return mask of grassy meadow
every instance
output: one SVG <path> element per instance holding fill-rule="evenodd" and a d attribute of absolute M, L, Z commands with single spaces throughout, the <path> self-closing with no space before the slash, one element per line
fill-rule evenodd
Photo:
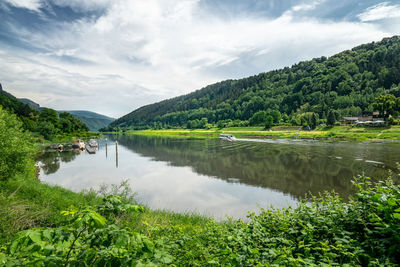
<path fill-rule="evenodd" d="M 153 130 L 147 130 L 129 131 L 125 134 L 181 138 L 218 138 L 220 133 L 232 134 L 239 138 L 277 138 L 322 139 L 320 140 L 329 139 L 333 140 L 338 139 L 369 141 L 400 141 L 400 126 L 380 127 L 356 127 L 346 126 L 324 127 L 319 127 L 314 130 L 309 131 L 300 129 L 302 127 L 284 126 L 276 126 L 267 131 L 262 127 L 235 127 L 219 129 L 218 128 L 204 129 L 197 129 L 193 130 L 187 129 L 175 129 Z"/>

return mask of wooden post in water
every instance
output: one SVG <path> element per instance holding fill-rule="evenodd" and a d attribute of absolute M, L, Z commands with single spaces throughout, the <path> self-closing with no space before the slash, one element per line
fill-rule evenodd
<path fill-rule="evenodd" d="M 118 169 L 118 141 L 115 141 L 116 153 L 116 166 Z"/>
<path fill-rule="evenodd" d="M 106 159 L 108 155 L 108 145 L 107 141 L 108 141 L 106 137 L 105 141 L 106 143 L 105 142 L 106 155 Z"/>

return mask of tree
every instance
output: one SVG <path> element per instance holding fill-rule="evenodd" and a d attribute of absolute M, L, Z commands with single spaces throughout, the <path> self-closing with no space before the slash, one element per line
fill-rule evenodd
<path fill-rule="evenodd" d="M 380 114 L 385 120 L 396 111 L 399 107 L 398 108 L 399 99 L 397 99 L 394 95 L 390 94 L 384 94 L 386 95 L 381 95 L 375 99 L 375 101 L 372 105 L 374 109 L 378 110 Z"/>
<path fill-rule="evenodd" d="M 267 115 L 269 116 L 266 116 L 265 121 L 265 129 L 270 129 L 273 125 L 273 117 L 271 115 Z"/>
<path fill-rule="evenodd" d="M 264 124 L 266 120 L 266 112 L 264 111 L 259 111 L 255 113 L 254 113 L 252 117 L 250 118 L 249 123 L 252 126 Z M 271 117 L 272 119 L 272 116 Z"/>
<path fill-rule="evenodd" d="M 203 117 L 203 118 L 199 121 L 198 128 L 206 128 L 208 123 L 208 119 Z"/>
<path fill-rule="evenodd" d="M 282 115 L 281 114 L 278 110 L 273 110 L 269 112 L 269 115 L 273 117 L 273 122 L 275 123 L 279 123 L 281 119 Z"/>
<path fill-rule="evenodd" d="M 330 111 L 328 112 L 327 121 L 327 125 L 332 126 L 335 124 L 336 120 L 336 118 L 334 112 Z"/>
<path fill-rule="evenodd" d="M 47 108 L 43 108 L 43 109 L 40 114 L 40 116 L 39 116 L 41 121 L 46 121 L 51 123 L 55 126 L 56 126 L 58 122 L 58 117 L 59 119 L 57 112 L 55 110 Z"/>
<path fill-rule="evenodd" d="M 49 122 L 45 121 L 39 123 L 38 128 L 39 133 L 46 139 L 49 140 L 53 138 L 57 131 L 53 124 Z"/>
<path fill-rule="evenodd" d="M 220 120 L 219 122 L 218 120 L 217 126 L 220 130 L 221 129 L 225 127 L 225 125 L 224 121 Z"/>
<path fill-rule="evenodd" d="M 14 177 L 16 173 L 21 173 L 29 169 L 34 164 L 30 164 L 35 151 L 33 141 L 31 135 L 28 133 L 23 131 L 22 124 L 15 115 L 10 114 L 0 107 L 0 180 L 6 180 Z"/>
<path fill-rule="evenodd" d="M 309 125 L 311 129 L 315 129 L 317 127 L 318 123 L 318 119 L 315 113 L 312 113 Z"/>

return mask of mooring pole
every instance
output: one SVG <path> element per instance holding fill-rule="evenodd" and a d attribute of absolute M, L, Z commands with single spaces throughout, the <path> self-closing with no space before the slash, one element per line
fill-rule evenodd
<path fill-rule="evenodd" d="M 116 166 L 118 169 L 118 141 L 115 141 L 116 153 Z"/>
<path fill-rule="evenodd" d="M 106 159 L 108 155 L 108 145 L 107 141 L 108 141 L 106 137 L 105 141 L 106 143 L 105 142 L 106 155 Z"/>

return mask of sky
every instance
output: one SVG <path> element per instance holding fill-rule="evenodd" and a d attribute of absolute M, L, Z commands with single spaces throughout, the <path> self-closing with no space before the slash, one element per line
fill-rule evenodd
<path fill-rule="evenodd" d="M 0 82 L 5 90 L 21 98 L 28 98 L 43 106 L 60 110 L 89 110 L 117 118 L 145 105 L 161 100 L 189 93 L 210 84 L 227 79 L 236 79 L 292 65 L 298 62 L 322 56 L 329 56 L 361 44 L 400 34 L 400 0 L 382 1 L 366 0 L 176 0 L 0 0 Z"/>

